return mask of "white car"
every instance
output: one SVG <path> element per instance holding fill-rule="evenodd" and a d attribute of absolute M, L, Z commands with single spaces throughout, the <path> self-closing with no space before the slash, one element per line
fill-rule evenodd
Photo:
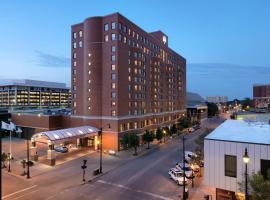
<path fill-rule="evenodd" d="M 191 178 L 193 176 L 193 172 L 191 167 L 190 167 L 188 163 L 183 163 L 185 164 L 181 163 L 176 163 L 176 169 L 177 169 L 182 172 L 185 170 L 185 174 L 187 178 Z"/>
<path fill-rule="evenodd" d="M 171 168 L 173 169 L 170 169 L 168 173 L 169 173 L 170 178 L 175 181 L 178 185 L 183 185 L 184 181 L 183 173 L 179 170 L 175 168 Z M 187 184 L 188 180 L 185 180 L 185 184 Z"/>
<path fill-rule="evenodd" d="M 188 164 L 189 163 L 192 157 L 197 157 L 197 154 L 194 153 L 190 151 L 185 151 L 185 160 Z M 204 163 L 202 159 L 199 164 L 195 164 L 194 167 L 195 167 L 194 171 L 198 171 L 200 168 L 201 167 L 205 166 L 204 165 Z"/>

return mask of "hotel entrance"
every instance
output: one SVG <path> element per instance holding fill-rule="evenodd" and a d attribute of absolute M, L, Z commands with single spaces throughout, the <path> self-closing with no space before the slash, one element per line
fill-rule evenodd
<path fill-rule="evenodd" d="M 31 159 L 35 161 L 39 161 L 45 164 L 53 165 L 61 163 L 77 158 L 80 156 L 85 155 L 91 152 L 98 150 L 99 139 L 98 138 L 98 133 L 99 129 L 89 126 L 82 126 L 80 127 L 42 132 L 33 135 L 31 139 L 32 145 L 30 149 Z"/>

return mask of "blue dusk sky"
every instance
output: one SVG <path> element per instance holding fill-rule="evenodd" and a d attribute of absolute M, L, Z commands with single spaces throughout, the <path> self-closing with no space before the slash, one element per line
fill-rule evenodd
<path fill-rule="evenodd" d="M 205 0 L 201 1 L 195 0 L 170 0 L 166 1 L 158 0 L 86 0 L 82 1 L 62 0 L 28 0 L 24 1 L 18 0 L 0 0 L 0 36 L 1 51 L 0 56 L 1 79 L 11 78 L 23 78 L 63 82 L 70 84 L 70 33 L 72 24 L 78 23 L 91 16 L 101 16 L 115 12 L 119 12 L 144 29 L 149 32 L 161 30 L 168 35 L 170 47 L 187 59 L 187 91 L 197 92 L 203 96 L 216 95 L 226 95 L 230 99 L 237 98 L 252 97 L 252 85 L 256 83 L 270 83 L 270 11 L 270 0 Z"/>

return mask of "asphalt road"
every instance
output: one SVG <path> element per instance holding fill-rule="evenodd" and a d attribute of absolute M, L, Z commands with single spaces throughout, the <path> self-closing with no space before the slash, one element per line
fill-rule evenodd
<path fill-rule="evenodd" d="M 77 160 L 73 160 L 62 165 L 54 167 L 53 169 L 35 178 L 26 181 L 19 178 L 6 175 L 4 177 L 4 189 L 5 195 L 3 199 L 10 200 L 27 200 L 31 199 L 38 200 L 48 199 L 63 200 L 83 199 L 98 200 L 138 200 L 142 200 L 163 199 L 167 200 L 174 199 L 179 199 L 178 196 L 180 194 L 181 186 L 176 185 L 176 183 L 169 179 L 168 170 L 172 167 L 174 167 L 176 162 L 182 160 L 182 142 L 180 138 L 175 138 L 165 144 L 161 144 L 157 149 L 152 149 L 145 154 L 134 159 L 128 161 L 115 158 L 104 158 L 106 168 L 111 169 L 109 172 L 89 183 L 81 185 L 82 175 L 80 168 L 82 158 L 87 158 L 89 166 L 87 174 L 91 173 L 90 166 L 95 169 L 98 165 L 98 154 L 89 155 Z M 186 145 L 186 150 L 194 150 L 196 146 L 193 140 L 203 131 L 199 130 L 187 136 Z M 220 123 L 220 119 L 215 118 L 208 121 L 208 125 L 215 126 Z"/>

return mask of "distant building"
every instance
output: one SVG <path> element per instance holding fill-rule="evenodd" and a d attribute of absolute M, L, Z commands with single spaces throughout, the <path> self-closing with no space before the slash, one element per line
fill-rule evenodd
<path fill-rule="evenodd" d="M 3 108 L 9 108 L 7 109 L 14 108 L 18 109 L 33 108 L 52 108 L 61 107 L 65 108 L 70 106 L 70 89 L 64 83 L 60 83 L 43 81 L 23 79 L 17 80 L 0 80 L 0 107 Z"/>
<path fill-rule="evenodd" d="M 242 199 L 244 194 L 239 189 L 239 183 L 244 182 L 245 165 L 243 161 L 243 156 L 245 152 L 245 148 L 247 148 L 248 154 L 250 159 L 248 165 L 248 175 L 260 171 L 266 178 L 267 171 L 270 167 L 270 136 L 269 132 L 270 128 L 270 124 L 254 123 L 246 122 L 242 120 L 227 120 L 206 137 L 205 136 L 204 142 L 205 182 L 209 187 L 216 190 L 216 199 Z"/>
<path fill-rule="evenodd" d="M 196 121 L 200 122 L 204 119 L 207 118 L 207 107 L 205 99 L 202 98 L 199 94 L 190 92 L 187 92 L 187 117 L 189 117 L 192 121 Z"/>
<path fill-rule="evenodd" d="M 228 101 L 228 97 L 226 96 L 208 96 L 207 98 L 206 96 L 206 101 L 210 103 L 217 103 L 215 104 L 222 103 L 226 103 Z"/>
<path fill-rule="evenodd" d="M 269 110 L 270 108 L 270 84 L 255 84 L 257 85 L 253 85 L 253 96 L 255 108 L 264 108 Z"/>

